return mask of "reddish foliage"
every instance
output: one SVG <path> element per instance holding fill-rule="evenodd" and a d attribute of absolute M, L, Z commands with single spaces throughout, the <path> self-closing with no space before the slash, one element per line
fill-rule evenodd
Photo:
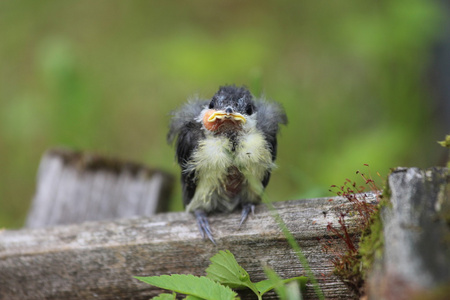
<path fill-rule="evenodd" d="M 338 212 L 338 220 L 339 226 L 336 226 L 330 222 L 327 226 L 327 230 L 336 238 L 341 239 L 344 243 L 345 247 L 344 251 L 339 251 L 332 247 L 333 243 L 329 240 L 321 245 L 328 254 L 329 250 L 333 255 L 332 262 L 335 266 L 336 271 L 341 274 L 345 273 L 349 274 L 352 267 L 358 260 L 358 242 L 359 236 L 350 234 L 346 222 L 346 217 L 350 216 L 354 219 L 359 230 L 358 231 L 362 232 L 368 228 L 371 222 L 371 217 L 378 209 L 380 190 L 374 180 L 369 176 L 357 171 L 356 173 L 362 177 L 364 184 L 358 186 L 356 182 L 347 178 L 342 186 L 332 185 L 330 191 L 346 199 L 350 204 L 343 204 Z M 358 289 L 362 283 L 360 278 L 349 279 L 354 288 Z M 372 193 L 371 197 L 365 192 L 367 187 Z M 374 201 L 368 201 L 374 195 L 377 197 Z M 363 164 L 367 167 L 369 165 Z"/>

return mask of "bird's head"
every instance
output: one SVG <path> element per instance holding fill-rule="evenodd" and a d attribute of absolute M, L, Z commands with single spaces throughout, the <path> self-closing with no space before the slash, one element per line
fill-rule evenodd
<path fill-rule="evenodd" d="M 248 118 L 255 113 L 255 107 L 253 102 L 251 93 L 244 87 L 229 86 L 219 87 L 219 90 L 212 98 L 207 108 L 201 113 L 203 114 L 202 119 L 203 124 L 206 129 L 213 132 L 223 132 L 221 131 L 239 130 L 248 122 Z"/>

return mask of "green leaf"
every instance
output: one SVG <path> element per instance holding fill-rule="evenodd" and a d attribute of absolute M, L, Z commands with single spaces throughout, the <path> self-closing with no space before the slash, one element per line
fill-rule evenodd
<path fill-rule="evenodd" d="M 174 274 L 172 275 L 168 275 L 145 277 L 134 277 L 137 279 L 149 284 L 165 289 L 174 291 L 178 293 L 195 296 L 202 299 L 221 300 L 231 300 L 236 298 L 237 294 L 229 288 L 213 281 L 206 277 L 200 277 L 189 275 Z"/>
<path fill-rule="evenodd" d="M 273 287 L 279 298 L 279 299 L 283 300 L 287 300 L 287 292 L 286 287 L 283 282 L 281 278 L 277 275 L 275 271 L 267 266 L 263 268 L 266 275 L 273 285 Z"/>
<path fill-rule="evenodd" d="M 265 292 L 269 291 L 274 288 L 274 286 L 271 280 L 267 279 L 268 280 L 265 280 L 255 283 L 256 286 L 258 291 L 262 294 L 267 293 Z"/>
<path fill-rule="evenodd" d="M 268 279 L 269 280 L 265 280 L 255 283 L 255 284 L 258 290 L 261 294 L 263 294 L 273 289 L 275 286 L 272 280 Z M 308 280 L 308 278 L 304 276 L 298 276 L 300 277 L 295 277 L 287 279 L 282 280 L 282 284 L 287 284 L 293 281 L 296 281 L 300 283 L 300 286 L 302 290 L 305 286 Z"/>
<path fill-rule="evenodd" d="M 440 141 L 438 141 L 439 144 L 444 147 L 450 148 L 450 135 L 447 135 L 445 139 L 446 140 Z"/>
<path fill-rule="evenodd" d="M 266 279 L 256 283 L 255 284 L 256 287 L 261 294 L 261 295 L 273 289 L 273 285 L 271 280 L 270 279 Z"/>
<path fill-rule="evenodd" d="M 162 293 L 155 297 L 151 298 L 151 300 L 176 300 L 176 295 L 175 293 L 171 294 L 166 293 Z"/>
<path fill-rule="evenodd" d="M 301 299 L 300 287 L 302 287 L 302 291 L 303 290 L 308 280 L 308 278 L 304 276 L 295 277 L 287 279 L 282 279 L 278 276 L 274 270 L 266 266 L 264 270 L 266 274 L 269 279 L 258 282 L 256 286 L 261 295 L 274 288 L 280 300 L 281 299 Z"/>
<path fill-rule="evenodd" d="M 187 295 L 185 298 L 185 300 L 204 300 L 201 298 L 199 298 L 195 296 L 191 295 Z"/>
<path fill-rule="evenodd" d="M 207 277 L 215 281 L 227 286 L 231 288 L 238 289 L 247 287 L 254 291 L 258 295 L 258 291 L 254 283 L 251 282 L 249 274 L 238 264 L 233 254 L 228 250 L 224 251 L 218 251 L 220 252 L 210 258 L 211 263 L 206 270 Z"/>
<path fill-rule="evenodd" d="M 286 293 L 287 299 L 292 300 L 302 300 L 302 296 L 300 287 L 297 281 L 292 281 L 286 284 L 285 285 L 286 289 Z"/>

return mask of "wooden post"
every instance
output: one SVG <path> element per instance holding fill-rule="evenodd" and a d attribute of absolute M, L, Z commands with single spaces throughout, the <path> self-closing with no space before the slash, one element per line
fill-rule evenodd
<path fill-rule="evenodd" d="M 450 201 L 449 174 L 447 168 L 434 168 L 423 170 L 416 168 L 398 168 L 389 176 L 390 201 L 391 205 L 384 207 L 382 212 L 384 245 L 384 251 L 383 258 L 376 262 L 368 284 L 368 293 L 371 299 L 445 299 L 443 298 L 434 298 L 430 296 L 434 288 L 437 296 L 440 288 L 447 287 L 447 297 L 449 296 L 450 270 Z"/>
<path fill-rule="evenodd" d="M 52 149 L 45 153 L 40 163 L 37 188 L 26 223 L 27 228 L 40 227 L 52 225 L 80 223 L 85 221 L 106 220 L 137 216 L 148 216 L 166 210 L 173 183 L 173 177 L 165 172 L 150 169 L 143 165 L 88 153 L 73 151 L 66 149 Z"/>

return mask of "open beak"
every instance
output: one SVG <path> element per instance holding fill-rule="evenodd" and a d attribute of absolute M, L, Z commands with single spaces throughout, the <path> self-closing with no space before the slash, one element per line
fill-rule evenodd
<path fill-rule="evenodd" d="M 244 124 L 246 123 L 246 119 L 242 114 L 238 113 L 228 113 L 224 111 L 215 111 L 207 118 L 208 122 L 214 122 L 218 119 L 239 121 L 243 122 Z"/>

